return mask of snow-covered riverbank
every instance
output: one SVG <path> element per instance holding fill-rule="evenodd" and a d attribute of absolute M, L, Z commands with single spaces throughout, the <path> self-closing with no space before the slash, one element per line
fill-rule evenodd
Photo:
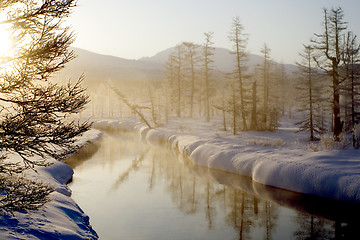
<path fill-rule="evenodd" d="M 143 124 L 137 123 L 132 120 L 101 120 L 96 122 L 95 126 L 101 128 L 135 130 L 143 137 L 150 142 L 157 141 L 167 142 L 192 159 L 194 163 L 199 165 L 222 170 L 250 177 L 256 182 L 301 193 L 305 193 L 337 200 L 360 203 L 360 150 L 351 149 L 339 150 L 322 150 L 320 146 L 310 145 L 306 140 L 306 134 L 296 133 L 297 129 L 293 124 L 286 120 L 276 132 L 241 132 L 235 136 L 220 129 L 221 123 L 207 122 L 185 119 L 172 119 L 168 125 L 150 130 Z"/>
<path fill-rule="evenodd" d="M 30 178 L 36 179 L 52 186 L 56 190 L 49 195 L 51 200 L 38 210 L 26 212 L 15 212 L 14 215 L 8 214 L 0 217 L 0 239 L 21 239 L 25 240 L 42 239 L 65 239 L 69 240 L 98 239 L 96 232 L 90 227 L 89 218 L 74 201 L 71 197 L 71 191 L 66 184 L 72 179 L 73 171 L 66 163 L 53 160 L 48 160 L 54 163 L 49 167 L 36 167 L 37 173 L 29 169 L 25 174 Z M 79 140 L 78 144 L 83 145 L 90 141 L 95 141 L 102 133 L 97 130 L 90 130 Z"/>
<path fill-rule="evenodd" d="M 95 120 L 94 127 L 105 130 L 115 131 L 120 130 L 135 131 L 150 143 L 160 142 L 166 142 L 190 157 L 195 164 L 248 176 L 256 182 L 298 192 L 344 201 L 360 203 L 360 150 L 349 149 L 345 150 L 322 150 L 314 145 L 310 147 L 305 134 L 296 133 L 296 128 L 291 123 L 283 122 L 282 126 L 275 132 L 242 132 L 235 136 L 220 129 L 221 124 L 217 122 L 205 123 L 201 120 L 179 119 L 171 119 L 170 124 L 154 129 L 148 129 L 145 125 L 134 119 L 102 119 Z M 37 168 L 38 173 L 28 170 L 27 175 L 51 185 L 56 191 L 50 194 L 51 201 L 47 203 L 39 210 L 27 212 L 17 212 L 13 215 L 9 214 L 1 217 L 0 230 L 0 239 L 97 239 L 97 234 L 90 226 L 88 217 L 71 198 L 71 191 L 66 184 L 72 178 L 73 170 L 65 163 L 53 161 L 55 163 L 47 168 Z M 94 141 L 101 135 L 101 131 L 93 129 L 82 137 L 79 143 L 83 145 L 90 141 Z"/>

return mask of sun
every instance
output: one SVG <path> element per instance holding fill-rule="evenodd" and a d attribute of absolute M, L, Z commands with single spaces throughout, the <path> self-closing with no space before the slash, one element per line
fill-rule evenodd
<path fill-rule="evenodd" d="M 0 58 L 4 57 L 9 54 L 9 53 L 11 49 L 11 44 L 10 35 L 8 31 L 4 29 L 0 28 Z"/>
<path fill-rule="evenodd" d="M 11 48 L 12 46 L 11 42 L 9 24 L 5 23 L 5 22 L 7 19 L 6 15 L 4 12 L 0 12 L 0 59 L 10 55 Z"/>

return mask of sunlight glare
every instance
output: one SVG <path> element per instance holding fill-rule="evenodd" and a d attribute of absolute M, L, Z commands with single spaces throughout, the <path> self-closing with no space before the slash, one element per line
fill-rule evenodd
<path fill-rule="evenodd" d="M 0 55 L 0 59 L 3 58 L 7 57 L 10 53 L 12 46 L 9 28 L 9 25 L 4 23 L 7 19 L 6 14 L 4 13 L 0 13 Z"/>
<path fill-rule="evenodd" d="M 10 38 L 8 33 L 9 32 L 4 29 L 0 28 L 0 58 L 3 57 L 8 54 L 11 48 L 11 43 Z"/>

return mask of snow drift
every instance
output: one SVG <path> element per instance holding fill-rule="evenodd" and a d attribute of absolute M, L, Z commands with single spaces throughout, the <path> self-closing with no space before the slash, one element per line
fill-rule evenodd
<path fill-rule="evenodd" d="M 289 124 L 275 132 L 244 132 L 234 136 L 216 129 L 213 124 L 194 120 L 181 120 L 173 120 L 169 125 L 155 129 L 148 129 L 142 124 L 133 120 L 105 120 L 95 123 L 95 127 L 107 128 L 130 131 L 134 130 L 150 143 L 165 142 L 189 157 L 196 164 L 245 176 L 251 177 L 255 182 L 296 192 L 314 195 L 341 201 L 360 203 L 360 151 L 355 149 L 339 150 L 311 151 L 304 135 L 295 134 L 297 129 Z"/>

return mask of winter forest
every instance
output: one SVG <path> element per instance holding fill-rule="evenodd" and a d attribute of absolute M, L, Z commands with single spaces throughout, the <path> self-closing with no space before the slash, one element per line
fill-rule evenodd
<path fill-rule="evenodd" d="M 134 202 L 145 199 L 144 212 L 152 209 L 171 211 L 179 208 L 182 215 L 187 206 L 192 210 L 183 215 L 195 216 L 201 204 L 208 222 L 204 232 L 216 230 L 215 215 L 224 216 L 237 236 L 250 236 L 251 222 L 256 222 L 266 230 L 266 239 L 271 239 L 279 215 L 288 210 L 279 210 L 284 201 L 291 210 L 302 209 L 292 214 L 302 223 L 294 223 L 296 234 L 303 234 L 301 224 L 308 225 L 306 218 L 311 215 L 311 238 L 316 210 L 307 211 L 297 194 L 305 194 L 311 205 L 314 198 L 329 201 L 351 203 L 351 208 L 359 212 L 360 190 L 358 151 L 360 144 L 360 44 L 355 33 L 348 29 L 346 14 L 341 7 L 322 8 L 321 32 L 309 33 L 309 41 L 304 43 L 296 64 L 277 63 L 272 57 L 272 47 L 264 42 L 260 50 L 261 55 L 252 54 L 247 47 L 252 38 L 238 16 L 233 18 L 227 36 L 232 49 L 215 47 L 214 37 L 216 32 L 205 32 L 201 43 L 184 41 L 151 57 L 132 60 L 93 53 L 73 46 L 76 36 L 67 20 L 76 9 L 77 0 L 6 0 L 0 2 L 0 29 L 9 32 L 10 46 L 0 58 L 0 239 L 98 239 L 96 226 L 91 228 L 92 209 L 83 211 L 80 205 L 94 202 L 96 197 L 103 196 L 107 200 L 114 190 L 104 191 L 113 183 L 105 184 L 107 175 L 117 174 L 115 185 L 130 187 L 129 193 L 121 193 L 115 204 L 95 204 L 112 208 L 107 215 L 122 201 L 129 200 L 118 215 L 107 223 L 128 222 L 123 216 Z M 138 185 L 127 185 L 133 175 L 147 179 L 145 194 L 151 193 L 164 180 L 165 190 L 155 197 L 164 199 L 169 196 L 176 206 L 155 208 L 149 205 L 146 197 L 131 194 L 140 192 Z M 321 209 L 322 231 L 332 228 L 324 236 L 339 233 L 345 224 L 356 234 L 354 222 L 327 216 L 327 210 Z M 102 160 L 86 181 L 77 175 L 95 158 Z M 86 195 L 85 201 L 78 205 L 77 196 L 90 192 L 94 195 Z M 90 188 L 77 190 L 77 182 L 91 184 Z M 173 169 L 168 158 L 175 158 L 176 165 Z M 114 160 L 123 154 L 125 158 L 120 161 Z M 109 165 L 110 171 L 100 175 Z M 147 219 L 141 215 L 136 221 Z M 244 224 L 245 217 L 251 220 Z M 100 182 L 99 190 L 94 190 Z"/>
<path fill-rule="evenodd" d="M 282 117 L 302 116 L 298 123 L 301 131 L 309 131 L 309 141 L 319 140 L 322 134 L 332 132 L 336 141 L 340 141 L 341 133 L 353 135 L 352 142 L 354 148 L 358 146 L 358 131 L 356 125 L 359 119 L 359 79 L 358 75 L 359 45 L 355 34 L 347 29 L 344 13 L 341 8 L 323 10 L 323 32 L 315 34 L 308 43 L 304 43 L 303 51 L 299 53 L 299 60 L 295 66 L 274 62 L 271 58 L 271 48 L 265 42 L 261 50 L 262 60 L 250 65 L 246 46 L 251 36 L 246 35 L 246 28 L 241 23 L 238 17 L 234 18 L 230 30 L 229 39 L 233 46 L 231 53 L 233 57 L 232 71 L 220 71 L 214 67 L 213 57 L 215 49 L 212 42 L 213 32 L 204 32 L 204 41 L 201 45 L 190 42 L 183 42 L 172 48 L 164 67 L 161 79 L 145 82 L 108 81 L 103 87 L 102 93 L 99 93 L 97 82 L 91 105 L 91 115 L 96 117 L 121 115 L 129 109 L 144 121 L 150 127 L 156 127 L 168 122 L 169 117 L 195 118 L 209 122 L 215 116 L 221 116 L 223 128 L 235 135 L 239 131 L 254 131 L 276 130 Z"/>

